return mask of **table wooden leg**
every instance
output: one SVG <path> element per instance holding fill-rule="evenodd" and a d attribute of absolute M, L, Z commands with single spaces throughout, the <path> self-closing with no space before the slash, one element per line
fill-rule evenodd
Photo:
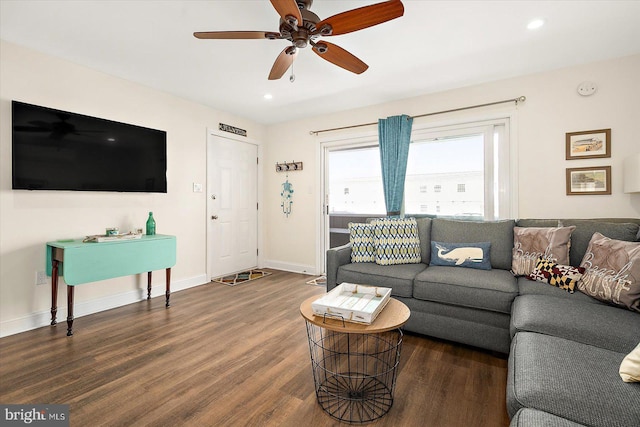
<path fill-rule="evenodd" d="M 52 302 L 51 311 L 51 325 L 57 325 L 57 302 L 58 280 L 58 271 L 59 261 L 53 259 L 52 264 L 52 270 L 51 293 Z"/>
<path fill-rule="evenodd" d="M 152 272 L 148 272 L 147 277 L 147 298 L 148 300 L 152 297 L 150 297 L 151 293 L 152 273 Z"/>
<path fill-rule="evenodd" d="M 74 286 L 67 285 L 67 302 L 68 308 L 67 325 L 68 327 L 67 332 L 67 336 L 72 336 L 73 332 L 72 328 L 74 317 L 73 318 L 74 295 Z"/>
<path fill-rule="evenodd" d="M 166 308 L 170 307 L 170 284 L 171 272 L 171 268 L 167 268 L 166 271 Z"/>

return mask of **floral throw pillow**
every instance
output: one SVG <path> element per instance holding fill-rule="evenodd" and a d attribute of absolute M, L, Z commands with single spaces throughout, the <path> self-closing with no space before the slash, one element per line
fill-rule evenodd
<path fill-rule="evenodd" d="M 536 266 L 531 274 L 527 278 L 531 280 L 547 283 L 551 285 L 565 290 L 570 293 L 574 293 L 577 284 L 586 270 L 582 267 L 575 267 L 567 265 L 562 265 L 543 257 L 539 257 Z"/>
<path fill-rule="evenodd" d="M 516 276 L 526 276 L 531 274 L 535 267 L 539 257 L 543 257 L 563 265 L 569 265 L 569 255 L 571 234 L 576 227 L 572 226 L 569 227 L 514 227 L 514 246 L 512 254 L 512 273 Z"/>
<path fill-rule="evenodd" d="M 586 272 L 578 284 L 578 289 L 582 292 L 604 302 L 627 308 L 633 311 L 640 312 L 640 242 L 631 242 L 611 239 L 596 231 L 591 239 L 581 264 L 585 268 Z"/>

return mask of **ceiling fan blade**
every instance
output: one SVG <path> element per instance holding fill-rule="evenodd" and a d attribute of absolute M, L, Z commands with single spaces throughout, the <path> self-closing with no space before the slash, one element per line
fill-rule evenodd
<path fill-rule="evenodd" d="M 316 24 L 317 33 L 325 36 L 332 35 L 339 35 L 359 30 L 380 24 L 393 19 L 403 16 L 404 12 L 404 7 L 401 0 L 391 0 L 384 2 L 375 4 L 351 10 L 332 16 L 321 21 Z"/>
<path fill-rule="evenodd" d="M 270 0 L 273 6 L 284 21 L 296 26 L 303 23 L 303 19 L 300 11 L 295 0 Z M 289 17 L 293 17 L 297 21 L 293 22 L 289 18 Z"/>
<path fill-rule="evenodd" d="M 344 49 L 334 44 L 324 41 L 314 43 L 312 50 L 322 58 L 340 67 L 357 74 L 361 74 L 368 69 L 368 65 L 355 56 Z"/>
<path fill-rule="evenodd" d="M 282 51 L 277 58 L 273 65 L 268 78 L 270 80 L 277 80 L 281 78 L 284 74 L 290 67 L 294 61 L 297 55 L 297 49 L 293 46 L 289 46 Z"/>
<path fill-rule="evenodd" d="M 194 37 L 201 39 L 270 39 L 276 39 L 281 38 L 281 33 L 258 31 L 212 31 L 210 32 L 194 32 Z"/>

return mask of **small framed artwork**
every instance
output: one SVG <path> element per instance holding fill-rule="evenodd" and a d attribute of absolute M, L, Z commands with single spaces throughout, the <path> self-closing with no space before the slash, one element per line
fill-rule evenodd
<path fill-rule="evenodd" d="M 598 167 L 566 168 L 566 195 L 611 195 L 611 166 L 602 166 Z"/>
<path fill-rule="evenodd" d="M 599 130 L 566 133 L 566 159 L 570 160 L 588 158 L 607 158 L 611 157 L 611 129 L 603 129 Z"/>

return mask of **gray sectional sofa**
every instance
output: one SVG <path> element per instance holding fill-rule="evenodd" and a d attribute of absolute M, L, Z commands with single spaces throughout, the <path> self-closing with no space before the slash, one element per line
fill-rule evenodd
<path fill-rule="evenodd" d="M 592 235 L 597 231 L 615 240 L 640 241 L 640 218 L 626 218 L 587 220 L 572 219 L 481 221 L 460 221 L 445 219 L 417 218 L 422 263 L 381 266 L 372 262 L 350 263 L 351 249 L 350 244 L 327 250 L 327 291 L 343 281 L 392 288 L 392 296 L 404 302 L 412 311 L 405 330 L 508 354 L 507 407 L 513 426 L 640 426 L 640 383 L 624 383 L 617 372 L 621 361 L 640 341 L 640 313 L 606 304 L 578 291 L 571 294 L 562 289 L 511 274 L 514 227 L 540 227 L 575 226 L 571 237 L 570 264 L 579 267 Z M 431 241 L 446 242 L 491 242 L 491 270 L 429 265 L 431 257 Z"/>

